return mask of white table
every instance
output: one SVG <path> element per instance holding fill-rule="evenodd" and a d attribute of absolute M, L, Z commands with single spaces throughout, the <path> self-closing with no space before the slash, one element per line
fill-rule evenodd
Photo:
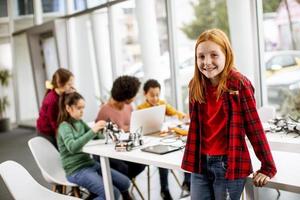
<path fill-rule="evenodd" d="M 105 192 L 107 199 L 114 199 L 113 194 L 111 178 L 108 158 L 113 158 L 123 160 L 155 166 L 165 168 L 177 170 L 182 170 L 180 166 L 181 164 L 183 154 L 183 150 L 178 151 L 171 153 L 163 155 L 159 155 L 143 152 L 138 149 L 133 150 L 130 152 L 115 152 L 113 144 L 104 144 L 104 140 L 97 140 L 95 141 L 91 141 L 83 148 L 83 152 L 100 156 L 103 178 L 104 182 Z M 273 156 L 278 170 L 277 174 L 265 187 L 273 188 L 297 193 L 300 193 L 300 154 L 296 153 L 277 151 L 272 151 Z M 250 177 L 247 182 L 247 194 L 251 199 L 255 199 L 257 195 L 256 188 L 251 185 L 252 180 Z M 160 143 L 160 138 L 148 136 L 149 137 L 145 136 L 146 144 L 143 146 L 148 146 Z M 251 156 L 253 165 L 253 169 L 256 170 L 260 167 L 260 163 L 257 159 L 252 149 L 250 149 Z"/>
<path fill-rule="evenodd" d="M 279 151 L 272 151 L 273 158 L 275 162 L 277 169 L 277 174 L 270 181 L 265 187 L 283 190 L 296 193 L 300 193 L 300 153 L 295 153 Z M 249 178 L 246 185 L 247 196 L 251 199 L 258 199 L 257 192 L 257 188 L 253 187 L 252 180 L 253 179 Z M 260 168 L 260 162 L 256 157 L 254 153 L 253 149 L 249 149 L 251 157 L 254 172 Z"/>
<path fill-rule="evenodd" d="M 144 164 L 159 167 L 176 170 L 182 170 L 180 166 L 181 164 L 183 153 L 183 149 L 181 150 L 170 153 L 163 155 L 159 155 L 151 153 L 143 152 L 138 148 L 133 150 L 129 152 L 117 152 L 114 148 L 114 144 L 104 144 L 105 140 L 93 140 L 84 146 L 83 152 L 91 154 L 100 156 L 103 179 L 105 190 L 105 192 L 107 199 L 113 199 L 113 193 L 110 172 L 109 162 L 108 158 L 112 158 Z M 143 147 L 149 146 L 161 143 L 161 138 L 157 137 L 149 136 L 143 136 L 145 143 Z M 183 145 L 179 140 L 175 143 L 170 143 L 173 145 Z"/>

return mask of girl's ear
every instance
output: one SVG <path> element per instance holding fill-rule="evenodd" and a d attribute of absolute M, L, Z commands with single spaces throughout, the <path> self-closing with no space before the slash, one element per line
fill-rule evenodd
<path fill-rule="evenodd" d="M 71 107 L 68 105 L 66 105 L 66 110 L 69 114 L 71 111 Z"/>

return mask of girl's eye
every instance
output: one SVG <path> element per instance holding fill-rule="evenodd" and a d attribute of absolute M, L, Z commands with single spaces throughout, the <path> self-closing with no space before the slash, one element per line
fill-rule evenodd
<path fill-rule="evenodd" d="M 198 58 L 199 59 L 203 60 L 205 57 L 204 55 L 199 55 Z"/>
<path fill-rule="evenodd" d="M 218 55 L 216 54 L 212 54 L 212 57 L 218 57 Z"/>

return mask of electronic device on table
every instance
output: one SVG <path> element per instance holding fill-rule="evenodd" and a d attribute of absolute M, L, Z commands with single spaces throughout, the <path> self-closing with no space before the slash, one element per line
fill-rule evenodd
<path fill-rule="evenodd" d="M 141 137 L 142 128 L 140 128 L 136 130 L 133 132 L 128 133 L 128 139 L 121 139 L 121 134 L 125 134 L 125 132 L 121 129 L 119 129 L 117 125 L 114 123 L 110 121 L 108 121 L 104 129 L 104 132 L 106 139 L 105 145 L 106 144 L 108 143 L 108 140 L 110 137 L 115 144 L 115 150 L 118 151 L 129 151 L 136 147 L 143 145 L 143 140 Z"/>
<path fill-rule="evenodd" d="M 149 146 L 141 149 L 141 151 L 157 154 L 160 154 L 161 155 L 169 153 L 180 150 L 185 147 L 183 146 L 174 146 L 170 145 L 156 144 L 158 145 Z"/>
<path fill-rule="evenodd" d="M 166 106 L 164 105 L 160 105 L 158 106 L 154 106 L 149 108 L 138 110 L 136 110 L 131 113 L 130 128 L 130 132 L 134 132 L 142 127 L 142 135 L 146 135 L 151 134 L 156 132 L 160 132 L 161 129 L 163 125 L 165 117 Z"/>

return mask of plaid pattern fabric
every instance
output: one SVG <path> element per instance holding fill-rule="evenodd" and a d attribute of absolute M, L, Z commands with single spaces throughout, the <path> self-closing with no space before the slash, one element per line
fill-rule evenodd
<path fill-rule="evenodd" d="M 253 147 L 256 155 L 261 162 L 261 167 L 260 172 L 272 178 L 277 172 L 270 148 L 256 109 L 256 103 L 254 97 L 254 89 L 250 81 L 243 75 L 236 71 L 232 71 L 227 82 L 228 91 L 222 95 L 224 113 L 225 113 L 227 123 L 226 128 L 226 132 L 228 139 L 228 150 L 227 154 L 228 160 L 228 166 L 226 174 L 226 179 L 237 179 L 247 177 L 253 171 L 252 168 L 250 156 L 245 140 L 245 136 L 247 136 Z M 191 121 L 188 136 L 187 142 L 181 166 L 184 170 L 196 173 L 201 173 L 200 161 L 201 151 L 201 130 L 206 127 L 202 127 L 202 118 L 201 113 L 206 112 L 203 109 L 203 105 L 198 102 L 189 102 L 189 109 Z"/>

